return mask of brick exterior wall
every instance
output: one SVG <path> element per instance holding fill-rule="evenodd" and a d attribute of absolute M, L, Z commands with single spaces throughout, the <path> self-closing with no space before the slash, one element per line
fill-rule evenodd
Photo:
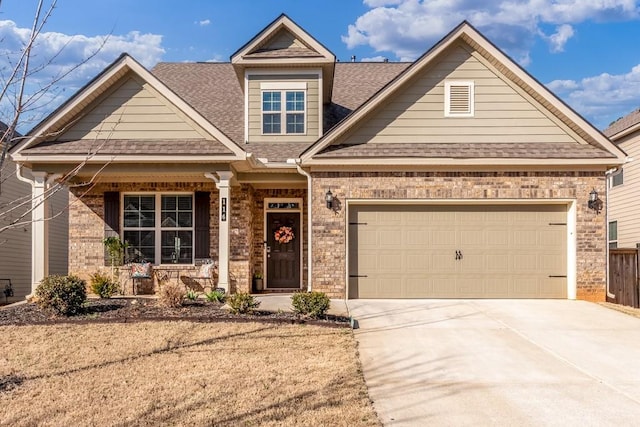
<path fill-rule="evenodd" d="M 346 239 L 346 201 L 350 199 L 394 200 L 407 199 L 430 200 L 464 199 L 477 200 L 521 199 L 576 199 L 577 229 L 577 299 L 604 301 L 606 293 L 606 229 L 604 210 L 599 216 L 587 207 L 589 193 L 594 187 L 600 195 L 606 194 L 604 172 L 313 172 L 313 193 L 313 290 L 325 292 L 332 298 L 344 298 L 346 293 L 346 260 L 347 256 Z M 337 202 L 337 208 L 334 212 L 326 208 L 324 199 L 327 189 L 331 189 Z"/>
<path fill-rule="evenodd" d="M 209 183 L 112 183 L 98 184 L 89 191 L 82 188 L 72 188 L 70 197 L 69 220 L 69 274 L 75 274 L 88 281 L 90 274 L 96 271 L 111 271 L 105 259 L 105 250 L 102 242 L 106 234 L 106 226 L 104 222 L 104 193 L 109 191 L 126 192 L 165 192 L 182 191 L 186 192 L 205 191 L 211 192 L 210 217 L 210 257 L 218 259 L 218 224 L 219 208 L 218 191 L 213 182 Z M 255 190 L 249 185 L 244 184 L 230 188 L 230 262 L 229 267 L 231 292 L 252 292 L 252 275 L 256 272 L 264 272 L 263 258 L 264 252 L 264 198 L 303 198 L 303 215 L 301 219 L 304 232 L 302 257 L 304 284 L 306 286 L 307 256 L 307 239 L 306 191 L 301 189 L 263 189 Z M 194 275 L 197 268 L 192 266 L 161 266 L 162 270 L 171 270 L 173 279 L 179 278 L 184 283 L 199 290 L 198 283 L 187 278 Z M 140 293 L 148 293 L 156 291 L 159 283 L 141 280 L 138 287 Z M 120 268 L 119 276 L 127 294 L 132 293 L 133 288 L 127 272 Z"/>

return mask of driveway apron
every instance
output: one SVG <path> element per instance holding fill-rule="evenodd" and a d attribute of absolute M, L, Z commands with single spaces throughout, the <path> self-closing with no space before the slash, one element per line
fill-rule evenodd
<path fill-rule="evenodd" d="M 390 426 L 455 425 L 502 426 L 625 426 L 640 425 L 640 319 L 589 302 L 562 300 L 349 300 L 348 306 L 359 327 L 355 332 L 365 379 L 376 410 L 383 423 Z"/>

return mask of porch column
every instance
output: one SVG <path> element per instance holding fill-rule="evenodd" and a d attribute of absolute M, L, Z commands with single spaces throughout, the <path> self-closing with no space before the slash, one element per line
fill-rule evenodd
<path fill-rule="evenodd" d="M 219 178 L 216 184 L 219 191 L 219 231 L 218 242 L 219 246 L 218 257 L 218 286 L 225 289 L 226 293 L 230 291 L 229 280 L 230 241 L 230 228 L 229 226 L 231 218 L 230 187 L 230 181 L 233 176 L 233 172 L 229 171 L 219 171 L 217 174 Z"/>
<path fill-rule="evenodd" d="M 47 187 L 47 172 L 32 172 L 33 177 L 32 186 L 32 266 L 32 288 L 31 295 L 35 294 L 35 291 L 41 280 L 49 274 L 48 249 L 48 222 L 46 216 L 48 209 L 48 201 L 45 194 Z"/>

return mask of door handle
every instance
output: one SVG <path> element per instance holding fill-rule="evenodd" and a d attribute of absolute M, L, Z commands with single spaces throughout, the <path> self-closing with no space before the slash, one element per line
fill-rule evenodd
<path fill-rule="evenodd" d="M 455 253 L 455 260 L 459 260 L 463 259 L 463 256 L 461 251 L 460 250 L 456 250 Z"/>

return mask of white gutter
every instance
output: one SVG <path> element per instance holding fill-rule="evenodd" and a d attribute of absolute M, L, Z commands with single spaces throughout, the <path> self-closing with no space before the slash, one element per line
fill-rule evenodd
<path fill-rule="evenodd" d="M 307 226 L 308 238 L 307 236 L 308 241 L 307 245 L 308 249 L 307 258 L 308 277 L 307 282 L 307 291 L 312 292 L 312 247 L 313 249 L 312 240 L 312 179 L 311 175 L 300 167 L 300 159 L 289 159 L 286 163 L 295 163 L 298 173 L 306 177 L 307 179 L 307 218 L 308 222 Z"/>

